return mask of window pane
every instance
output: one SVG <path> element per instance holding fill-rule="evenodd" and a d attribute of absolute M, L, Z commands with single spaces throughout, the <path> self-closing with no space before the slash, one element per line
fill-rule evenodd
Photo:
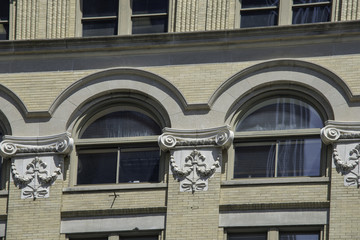
<path fill-rule="evenodd" d="M 83 21 L 83 36 L 103 36 L 116 35 L 117 33 L 117 21 L 115 20 L 104 20 L 100 21 Z"/>
<path fill-rule="evenodd" d="M 294 176 L 320 176 L 320 169 L 321 149 L 322 143 L 320 139 L 303 139 L 301 140 L 285 140 L 279 142 L 278 163 L 278 170 L 277 177 Z"/>
<path fill-rule="evenodd" d="M 278 24 L 278 11 L 276 10 L 259 10 L 255 11 L 247 11 L 241 12 L 241 18 L 240 27 L 243 28 L 254 27 L 269 26 L 273 26 Z"/>
<path fill-rule="evenodd" d="M 235 148 L 234 178 L 243 178 L 266 177 L 274 177 L 275 157 L 276 147 L 275 143 L 270 143 L 265 145 L 249 146 L 240 146 Z"/>
<path fill-rule="evenodd" d="M 274 6 L 278 6 L 279 0 L 242 0 L 241 3 L 241 7 L 244 8 L 252 8 L 265 7 Z"/>
<path fill-rule="evenodd" d="M 119 178 L 119 182 L 159 182 L 159 172 L 160 150 L 155 150 L 153 151 L 147 151 L 125 152 L 120 152 L 120 165 Z"/>
<path fill-rule="evenodd" d="M 315 23 L 320 22 L 326 22 L 330 21 L 331 11 L 331 7 L 329 6 L 317 6 L 315 7 L 305 7 L 293 8 L 293 16 L 292 23 L 295 24 Z"/>
<path fill-rule="evenodd" d="M 9 25 L 7 24 L 0 24 L 0 40 L 5 40 L 9 39 L 9 35 L 8 37 L 9 31 Z"/>
<path fill-rule="evenodd" d="M 9 0 L 0 0 L 0 20 L 9 20 Z"/>
<path fill-rule="evenodd" d="M 96 0 L 83 0 L 83 8 L 82 6 L 83 13 L 83 17 L 91 17 L 110 16 L 117 16 L 118 14 L 118 0 L 100 0 L 102 1 Z"/>
<path fill-rule="evenodd" d="M 156 16 L 152 17 L 140 17 L 132 18 L 132 34 L 139 34 L 154 33 L 158 33 L 167 32 L 167 20 L 168 16 Z"/>
<path fill-rule="evenodd" d="M 319 233 L 280 233 L 280 240 L 319 240 L 320 238 L 320 237 Z"/>
<path fill-rule="evenodd" d="M 241 234 L 228 234 L 228 240 L 266 240 L 267 238 L 267 234 L 265 233 L 243 233 Z"/>
<path fill-rule="evenodd" d="M 138 112 L 130 111 L 120 111 L 111 113 L 99 118 L 89 125 L 80 138 L 102 138 L 125 137 L 145 136 L 156 135 L 161 135 L 161 129 L 154 120 L 144 114 Z"/>
<path fill-rule="evenodd" d="M 69 240 L 108 240 L 108 237 L 96 238 L 92 238 L 88 237 L 90 238 L 69 238 Z"/>
<path fill-rule="evenodd" d="M 145 236 L 141 237 L 122 237 L 119 239 L 124 240 L 158 240 L 158 236 Z"/>
<path fill-rule="evenodd" d="M 331 0 L 293 0 L 293 3 L 296 4 L 303 4 L 312 3 L 327 2 L 331 2 Z"/>
<path fill-rule="evenodd" d="M 240 121 L 236 127 L 236 131 L 253 131 L 276 130 L 296 129 L 313 128 L 323 128 L 323 122 L 320 116 L 314 108 L 308 104 L 299 100 L 290 98 L 277 98 L 268 100 L 256 105 L 249 111 L 245 115 Z"/>
<path fill-rule="evenodd" d="M 77 184 L 89 184 L 112 183 L 116 183 L 117 156 L 117 152 L 109 152 L 105 153 L 86 153 L 78 155 L 78 167 Z"/>
<path fill-rule="evenodd" d="M 168 0 L 132 0 L 132 13 L 133 15 L 138 14 L 160 13 L 167 13 L 168 5 Z"/>

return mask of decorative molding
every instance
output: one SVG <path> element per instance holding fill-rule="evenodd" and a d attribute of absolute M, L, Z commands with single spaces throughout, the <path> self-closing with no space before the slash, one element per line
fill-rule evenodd
<path fill-rule="evenodd" d="M 211 177 L 215 173 L 216 169 L 220 167 L 220 156 L 216 159 L 214 163 L 209 167 L 204 156 L 200 152 L 195 149 L 190 155 L 186 157 L 182 168 L 177 165 L 173 155 L 171 156 L 170 163 L 172 171 L 175 177 L 181 181 L 180 188 L 181 191 L 192 191 L 190 192 L 201 191 L 207 189 L 208 185 L 207 179 Z"/>
<path fill-rule="evenodd" d="M 15 163 L 12 163 L 11 170 L 12 175 L 16 186 L 17 186 L 21 189 L 23 189 L 22 194 L 22 198 L 43 198 L 49 195 L 49 187 L 57 178 L 61 173 L 61 164 L 51 174 L 49 173 L 47 164 L 37 157 L 36 157 L 26 166 L 26 170 L 23 176 L 20 175 L 16 168 Z"/>
<path fill-rule="evenodd" d="M 158 138 L 158 142 L 161 149 L 165 151 L 177 147 L 186 146 L 184 147 L 214 146 L 218 146 L 224 148 L 228 148 L 232 143 L 234 137 L 234 133 L 231 131 L 229 126 L 222 126 L 224 127 L 202 130 L 184 130 L 165 128 L 163 134 Z"/>
<path fill-rule="evenodd" d="M 70 136 L 70 133 L 67 132 L 62 134 L 49 136 L 39 137 L 15 137 L 6 135 L 3 140 L 0 144 L 0 153 L 2 157 L 6 158 L 11 157 L 18 154 L 36 154 L 47 153 L 62 154 L 66 155 L 72 150 L 73 144 L 73 140 Z"/>
<path fill-rule="evenodd" d="M 164 151 L 170 151 L 170 166 L 172 175 L 180 182 L 180 191 L 185 192 L 206 191 L 208 188 L 208 179 L 214 175 L 216 171 L 221 172 L 221 166 L 222 150 L 228 148 L 232 143 L 234 135 L 229 126 L 222 126 L 224 127 L 200 130 L 184 130 L 165 128 L 163 134 L 158 139 L 159 146 Z"/>
<path fill-rule="evenodd" d="M 14 183 L 21 191 L 21 198 L 25 199 L 26 198 L 45 198 L 49 197 L 49 187 L 55 182 L 58 177 L 62 177 L 63 159 L 65 155 L 69 154 L 73 147 L 73 139 L 71 138 L 69 133 L 66 132 L 61 134 L 49 136 L 37 137 L 16 137 L 6 135 L 0 145 L 0 153 L 3 158 L 11 158 L 11 173 Z"/>
<path fill-rule="evenodd" d="M 321 138 L 325 144 L 332 144 L 333 150 L 332 156 L 334 161 L 334 164 L 338 172 L 344 176 L 344 186 L 350 186 L 354 185 L 358 187 L 360 186 L 360 168 L 359 164 L 360 156 L 360 123 L 350 122 L 344 122 L 328 121 L 326 126 L 321 130 Z"/>

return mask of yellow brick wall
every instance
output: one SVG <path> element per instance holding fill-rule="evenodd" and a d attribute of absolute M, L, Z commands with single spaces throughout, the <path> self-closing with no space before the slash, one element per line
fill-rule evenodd
<path fill-rule="evenodd" d="M 253 185 L 244 186 L 228 187 L 222 187 L 221 192 L 220 203 L 225 205 L 230 204 L 248 204 L 271 203 L 289 203 L 312 202 L 324 202 L 328 201 L 328 188 L 327 184 L 287 184 L 285 185 L 259 185 L 261 186 Z"/>
<path fill-rule="evenodd" d="M 195 240 L 193 239 L 202 240 L 210 240 L 217 239 L 219 232 L 218 228 L 219 224 L 219 207 L 220 185 L 220 174 L 215 173 L 213 177 L 209 179 L 209 187 L 208 191 L 193 192 L 180 192 L 180 183 L 171 176 L 169 177 L 168 192 L 166 226 L 166 240 Z"/>
<path fill-rule="evenodd" d="M 65 193 L 63 196 L 62 211 L 71 211 L 94 210 L 105 210 L 112 209 L 135 208 L 158 207 L 165 207 L 166 199 L 166 189 L 155 189 L 147 190 L 141 189 L 137 190 L 133 190 L 116 190 L 115 192 L 119 195 L 113 203 L 114 197 L 114 191 L 93 192 L 89 192 L 72 194 Z"/>
<path fill-rule="evenodd" d="M 34 199 L 21 199 L 21 190 L 16 187 L 13 182 L 10 182 L 9 189 L 8 216 L 6 231 L 6 239 L 9 240 L 58 240 L 59 238 L 61 204 L 62 188 L 63 184 L 61 180 L 57 179 L 50 189 L 50 197 L 46 198 L 33 200 Z"/>

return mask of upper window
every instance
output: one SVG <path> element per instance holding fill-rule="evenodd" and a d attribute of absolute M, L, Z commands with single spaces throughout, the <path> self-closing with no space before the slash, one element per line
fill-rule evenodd
<path fill-rule="evenodd" d="M 291 231 L 287 231 L 283 232 L 276 229 L 273 229 L 269 231 L 271 231 L 277 233 L 275 234 L 268 234 L 268 232 L 260 233 L 228 233 L 228 240 L 320 240 L 321 232 L 322 231 L 296 231 L 298 232 Z"/>
<path fill-rule="evenodd" d="M 104 0 L 100 1 L 96 0 L 82 0 L 82 36 L 97 36 L 118 35 L 135 34 L 156 33 L 167 32 L 168 26 L 168 0 Z"/>
<path fill-rule="evenodd" d="M 296 98 L 284 97 L 278 97 L 265 100 L 256 104 L 240 118 L 236 126 L 234 173 L 233 178 L 275 177 L 306 176 L 320 176 L 322 172 L 321 162 L 322 142 L 320 138 L 320 130 L 323 126 L 323 121 L 320 115 L 312 105 Z"/>
<path fill-rule="evenodd" d="M 160 151 L 157 144 L 157 136 L 161 134 L 161 129 L 155 120 L 143 112 L 130 110 L 119 110 L 117 111 L 100 113 L 88 120 L 80 132 L 77 144 L 78 161 L 77 184 L 123 183 L 154 182 L 159 182 Z"/>
<path fill-rule="evenodd" d="M 9 1 L 5 0 L 7 1 L 0 1 L 0 40 L 5 40 L 9 39 Z"/>
<path fill-rule="evenodd" d="M 323 22 L 327 22 L 331 20 L 331 0 L 240 0 L 240 27 L 243 28 L 252 27 L 273 26 L 278 25 L 299 24 Z"/>

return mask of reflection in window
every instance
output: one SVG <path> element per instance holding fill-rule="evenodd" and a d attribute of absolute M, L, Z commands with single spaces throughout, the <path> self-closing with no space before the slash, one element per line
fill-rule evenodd
<path fill-rule="evenodd" d="M 277 98 L 264 101 L 251 108 L 242 118 L 236 126 L 236 131 L 240 133 L 254 131 L 260 138 L 253 138 L 250 143 L 248 139 L 240 141 L 241 139 L 237 138 L 234 145 L 235 151 L 234 178 L 275 177 L 314 176 L 321 176 L 321 154 L 322 142 L 319 136 L 320 130 L 323 126 L 322 119 L 316 110 L 310 105 L 297 99 L 289 98 Z M 305 129 L 319 129 L 319 134 L 307 133 Z M 283 130 L 286 135 L 282 136 L 279 130 Z M 272 137 L 271 131 L 277 134 L 276 137 Z M 264 140 L 265 136 L 268 140 Z M 264 135 L 261 134 L 264 130 Z"/>
<path fill-rule="evenodd" d="M 242 0 L 241 7 L 242 7 L 241 12 L 241 23 L 240 27 L 243 28 L 253 27 L 268 26 L 273 26 L 278 24 L 278 14 L 279 0 Z"/>
<path fill-rule="evenodd" d="M 320 234 L 315 232 L 316 233 L 297 232 L 299 233 L 284 232 L 280 232 L 280 240 L 319 240 L 320 238 Z"/>
<path fill-rule="evenodd" d="M 80 136 L 80 139 L 88 139 L 92 144 L 85 146 L 78 144 L 78 167 L 77 184 L 89 184 L 141 182 L 159 182 L 159 173 L 160 151 L 155 142 L 143 143 L 140 137 L 157 135 L 161 134 L 161 130 L 159 126 L 153 119 L 146 115 L 135 111 L 117 111 L 105 115 L 97 119 L 88 125 Z M 109 138 L 115 139 L 112 144 L 107 144 L 105 140 Z M 124 137 L 128 138 L 125 142 L 121 142 Z M 131 140 L 136 136 L 138 141 Z M 118 138 L 119 144 L 116 144 Z"/>
<path fill-rule="evenodd" d="M 267 238 L 267 233 L 239 233 L 235 234 L 228 234 L 228 240 L 266 240 Z"/>
<path fill-rule="evenodd" d="M 319 22 L 326 22 L 330 21 L 331 15 L 331 1 L 325 0 L 294 0 L 293 10 L 292 23 L 295 24 L 316 23 Z"/>
<path fill-rule="evenodd" d="M 9 1 L 0 1 L 0 40 L 5 40 L 9 39 Z"/>

